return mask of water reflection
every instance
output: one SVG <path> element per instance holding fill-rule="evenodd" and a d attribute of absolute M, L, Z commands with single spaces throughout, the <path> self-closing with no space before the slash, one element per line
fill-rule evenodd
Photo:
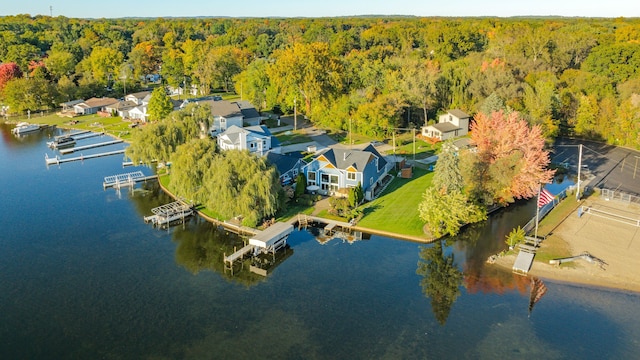
<path fill-rule="evenodd" d="M 443 244 L 444 240 L 434 242 L 433 246 L 422 246 L 419 256 L 421 260 L 418 263 L 417 274 L 423 276 L 421 284 L 424 295 L 431 300 L 432 310 L 436 319 L 441 325 L 445 324 L 453 304 L 461 294 L 460 286 L 463 278 L 462 272 L 456 266 L 454 260 L 454 254 L 445 255 L 443 251 Z"/>

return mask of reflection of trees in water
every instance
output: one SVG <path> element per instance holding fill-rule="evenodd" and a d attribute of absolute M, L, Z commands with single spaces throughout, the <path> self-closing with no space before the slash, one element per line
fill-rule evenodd
<path fill-rule="evenodd" d="M 432 247 L 422 246 L 419 256 L 421 260 L 418 263 L 417 274 L 422 276 L 421 285 L 425 296 L 431 300 L 432 310 L 435 317 L 441 325 L 445 324 L 453 304 L 461 293 L 459 288 L 462 283 L 463 273 L 454 265 L 454 257 L 453 253 L 445 256 L 443 250 L 443 241 L 441 240 L 434 243 Z"/>
<path fill-rule="evenodd" d="M 188 220 L 186 224 L 173 226 L 170 230 L 176 245 L 176 262 L 195 275 L 202 271 L 208 270 L 216 272 L 231 280 L 239 282 L 248 286 L 258 283 L 265 278 L 249 272 L 249 260 L 245 260 L 243 271 L 234 271 L 233 277 L 228 270 L 225 274 L 223 257 L 225 253 L 229 255 L 234 252 L 234 248 L 240 248 L 244 246 L 242 238 L 235 234 L 219 228 L 211 223 L 196 216 Z M 144 183 L 133 191 L 129 188 L 129 196 L 141 217 L 150 215 L 152 208 L 175 201 L 160 189 L 156 181 Z"/>
<path fill-rule="evenodd" d="M 254 274 L 249 271 L 249 264 L 250 260 L 244 260 L 244 264 L 242 270 L 238 271 L 240 265 L 236 265 L 236 269 L 232 275 L 230 271 L 224 269 L 224 254 L 229 255 L 234 252 L 234 247 L 238 249 L 245 245 L 238 235 L 225 231 L 204 220 L 200 220 L 190 224 L 185 228 L 178 226 L 173 228 L 173 241 L 177 243 L 176 252 L 176 262 L 195 275 L 202 271 L 207 270 L 216 272 L 228 279 L 249 286 L 256 284 L 264 280 L 264 277 Z"/>

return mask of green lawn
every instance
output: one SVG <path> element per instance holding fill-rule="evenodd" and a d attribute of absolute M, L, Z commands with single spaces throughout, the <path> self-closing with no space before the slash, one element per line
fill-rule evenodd
<path fill-rule="evenodd" d="M 61 117 L 55 114 L 42 117 L 37 117 L 33 116 L 29 122 L 39 124 L 54 125 L 60 128 L 74 129 L 79 130 L 89 130 L 97 132 L 103 131 L 109 134 L 120 138 L 127 141 L 131 136 L 132 129 L 128 127 L 131 122 L 122 120 L 120 117 L 101 117 L 97 115 L 89 115 L 77 116 L 73 118 Z"/>
<path fill-rule="evenodd" d="M 288 145 L 309 142 L 313 141 L 310 137 L 300 132 L 288 131 L 287 132 L 276 134 L 276 138 L 280 141 L 281 145 Z"/>
<path fill-rule="evenodd" d="M 358 222 L 358 226 L 401 234 L 416 236 L 424 236 L 423 227 L 424 223 L 419 218 L 418 205 L 422 200 L 422 195 L 427 187 L 431 184 L 433 173 L 420 168 L 414 168 L 414 176 L 410 179 L 395 178 L 380 197 L 362 206 L 364 217 Z"/>

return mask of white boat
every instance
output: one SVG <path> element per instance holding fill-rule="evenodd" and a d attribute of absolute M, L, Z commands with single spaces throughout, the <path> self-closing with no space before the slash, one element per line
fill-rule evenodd
<path fill-rule="evenodd" d="M 59 137 L 54 140 L 55 141 L 49 142 L 47 143 L 49 147 L 53 148 L 54 149 L 66 148 L 74 146 L 76 144 L 76 140 L 72 137 L 68 136 L 62 136 L 64 137 Z"/>
<path fill-rule="evenodd" d="M 17 125 L 13 130 L 12 128 L 12 132 L 17 135 L 21 135 L 27 133 L 40 130 L 40 125 L 36 124 L 30 124 L 26 122 L 21 122 L 17 124 Z"/>

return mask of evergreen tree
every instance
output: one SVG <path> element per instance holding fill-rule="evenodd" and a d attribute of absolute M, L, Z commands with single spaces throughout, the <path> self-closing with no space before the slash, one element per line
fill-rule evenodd
<path fill-rule="evenodd" d="M 305 193 L 306 189 L 306 183 L 307 185 L 306 177 L 304 173 L 300 172 L 297 176 L 296 178 L 295 197 L 298 198 Z"/>
<path fill-rule="evenodd" d="M 437 189 L 444 189 L 444 191 L 448 193 L 452 191 L 459 191 L 463 188 L 464 184 L 459 165 L 459 158 L 453 146 L 453 140 L 448 140 L 442 145 L 435 168 L 435 172 L 432 182 L 433 186 Z"/>
<path fill-rule="evenodd" d="M 173 105 L 169 97 L 166 93 L 163 87 L 158 87 L 152 91 L 147 110 L 151 120 L 159 120 L 163 119 L 170 114 L 173 110 Z"/>

